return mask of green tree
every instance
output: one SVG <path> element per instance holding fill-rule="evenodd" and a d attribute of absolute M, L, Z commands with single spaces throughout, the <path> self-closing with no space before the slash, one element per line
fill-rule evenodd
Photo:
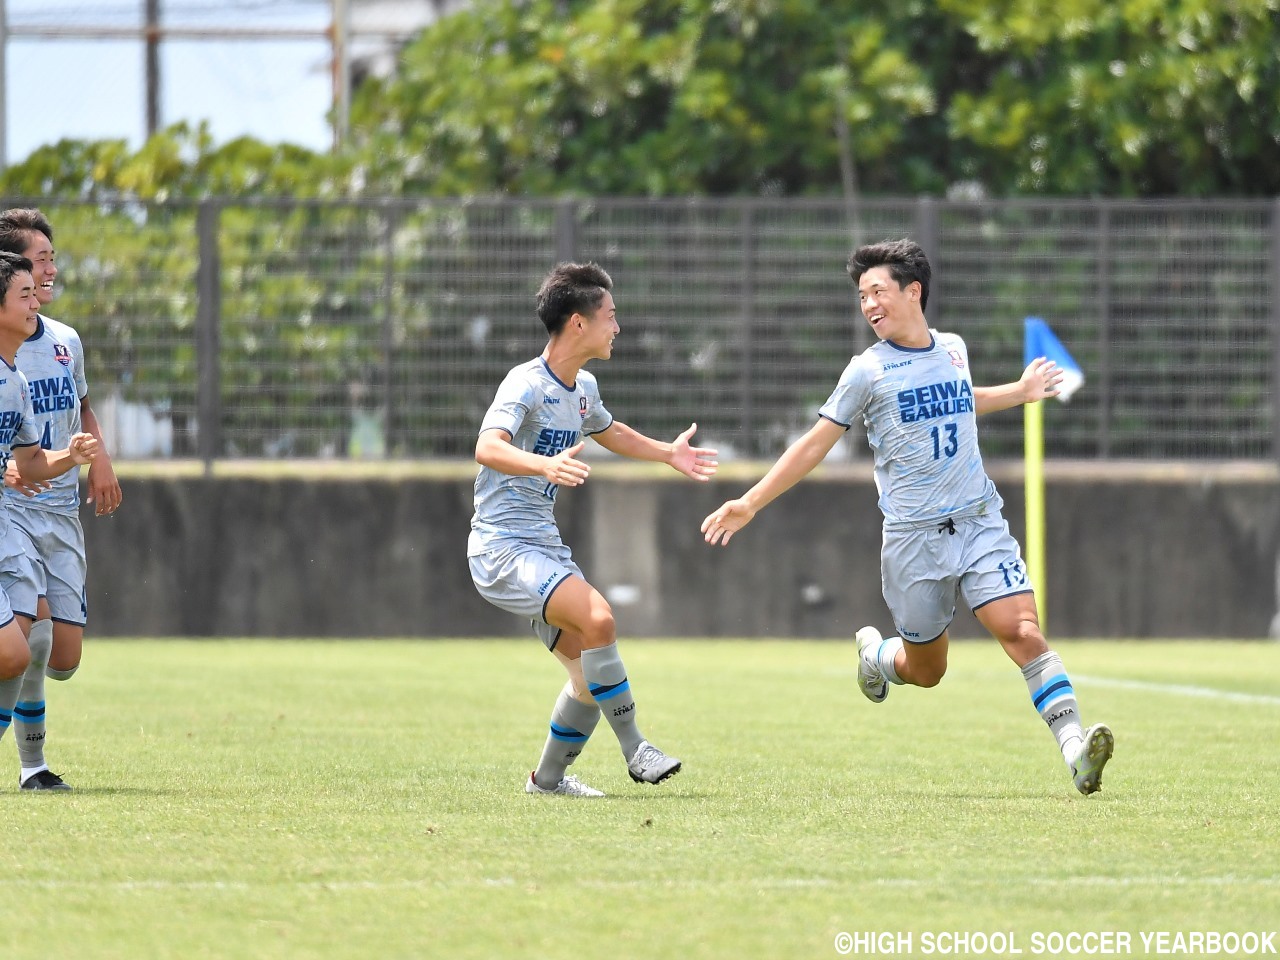
<path fill-rule="evenodd" d="M 995 194 L 1051 193 L 1126 196 L 1273 195 L 1280 191 L 1280 2 L 1273 0 L 1006 0 L 939 0 L 940 6 L 963 24 L 993 67 L 990 83 L 957 91 L 946 112 L 954 142 L 975 144 L 985 156 L 980 175 Z"/>

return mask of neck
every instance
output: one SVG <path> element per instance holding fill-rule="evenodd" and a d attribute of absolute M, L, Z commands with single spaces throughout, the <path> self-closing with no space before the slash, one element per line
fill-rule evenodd
<path fill-rule="evenodd" d="M 541 356 L 556 377 L 566 384 L 573 385 L 580 370 L 590 358 L 576 353 L 557 338 L 549 341 Z"/>

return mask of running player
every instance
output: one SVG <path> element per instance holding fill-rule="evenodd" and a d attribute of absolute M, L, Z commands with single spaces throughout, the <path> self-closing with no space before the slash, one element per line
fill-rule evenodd
<path fill-rule="evenodd" d="M 15 364 L 18 348 L 37 331 L 39 303 L 30 259 L 0 251 L 0 356 L 5 366 L 0 371 L 0 469 L 7 469 L 11 457 L 24 482 L 38 486 L 94 459 L 99 441 L 85 432 L 70 436 L 67 449 L 50 452 L 41 447 L 28 384 Z M 22 585 L 25 553 L 7 509 L 0 509 L 0 600 L 0 738 L 17 717 L 20 754 L 25 765 L 30 738 L 35 735 L 27 721 L 27 711 L 43 714 L 43 702 L 18 704 L 20 694 L 33 671 L 42 677 L 48 648 L 32 654 L 28 640 L 34 612 L 34 593 L 30 594 L 31 607 L 14 613 L 8 590 Z M 60 789 L 25 785 L 30 776 L 19 780 L 25 789 Z"/>
<path fill-rule="evenodd" d="M 6 475 L 9 514 L 24 547 L 26 568 L 10 590 L 10 599 L 19 611 L 36 613 L 31 632 L 32 657 L 39 661 L 41 651 L 49 650 L 43 674 L 32 669 L 17 706 L 26 734 L 18 737 L 25 789 L 67 789 L 67 785 L 48 769 L 42 754 L 46 727 L 44 676 L 67 681 L 80 665 L 87 606 L 85 589 L 87 566 L 83 531 L 79 518 L 79 472 L 64 473 L 46 490 L 23 490 L 13 469 Z M 97 516 L 109 516 L 121 505 L 121 490 L 88 397 L 83 346 L 77 332 L 70 326 L 42 315 L 37 320 L 37 331 L 18 349 L 17 364 L 29 383 L 41 446 L 47 449 L 61 448 L 81 429 L 99 439 L 99 454 L 89 468 L 87 499 L 94 504 Z M 16 208 L 0 212 L 0 248 L 33 260 L 37 295 L 43 309 L 54 299 L 57 274 L 52 225 L 38 209 Z"/>
<path fill-rule="evenodd" d="M 481 466 L 475 483 L 474 512 L 468 546 L 469 567 L 478 592 L 493 605 L 530 620 L 534 631 L 565 668 L 569 677 L 555 704 L 542 756 L 525 783 L 526 793 L 598 797 L 604 794 L 565 772 L 581 752 L 603 712 L 618 741 L 632 780 L 656 784 L 679 771 L 682 763 L 649 743 L 638 730 L 634 697 L 617 647 L 615 622 L 609 603 L 584 577 L 561 538 L 553 509 L 559 487 L 580 485 L 588 479 L 590 465 L 576 458 L 589 436 L 614 453 L 634 459 L 663 462 L 689 478 L 705 482 L 716 472 L 716 450 L 690 446 L 696 423 L 669 444 L 654 440 L 615 420 L 603 404 L 595 376 L 582 369 L 589 360 L 609 360 L 618 330 L 610 276 L 596 264 L 561 263 L 546 277 L 536 296 L 537 312 L 550 337 L 542 355 L 509 371 L 481 424 L 474 456 Z"/>
<path fill-rule="evenodd" d="M 881 565 L 884 597 L 900 634 L 886 639 L 872 626 L 857 631 L 860 688 L 873 703 L 885 700 L 890 683 L 934 687 L 947 671 L 948 630 L 959 594 L 1023 673 L 1033 704 L 1052 732 L 1080 793 L 1099 791 L 1102 769 L 1113 754 L 1113 735 L 1104 723 L 1083 729 L 1074 692 L 1059 655 L 1049 648 L 1039 626 L 1036 601 L 1017 546 L 1000 512 L 1003 501 L 984 469 L 977 441 L 976 416 L 1056 395 L 1062 371 L 1044 358 L 1031 363 L 1018 382 L 990 388 L 973 387 L 966 346 L 960 336 L 931 330 L 924 315 L 932 272 L 927 257 L 918 244 L 905 239 L 860 247 L 850 258 L 847 270 L 858 288 L 862 312 L 881 341 L 851 360 L 811 430 L 794 443 L 742 498 L 725 502 L 702 522 L 706 542 L 727 544 L 760 510 L 811 472 L 857 418 L 865 422 L 884 523 Z"/>

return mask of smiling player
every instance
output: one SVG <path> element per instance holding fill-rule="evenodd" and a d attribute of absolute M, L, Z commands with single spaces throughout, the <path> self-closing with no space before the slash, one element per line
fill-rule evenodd
<path fill-rule="evenodd" d="M 475 484 L 474 513 L 468 547 L 470 571 L 479 593 L 492 604 L 530 620 L 533 629 L 570 675 L 554 707 L 542 758 L 525 783 L 526 793 L 598 797 L 604 795 L 564 772 L 581 752 L 603 712 L 617 738 L 632 780 L 656 784 L 679 771 L 682 763 L 649 743 L 638 730 L 634 697 L 616 643 L 616 626 L 609 603 L 585 578 L 562 541 L 553 510 L 559 487 L 585 483 L 591 467 L 576 458 L 589 436 L 610 451 L 629 458 L 666 463 L 689 478 L 705 482 L 716 472 L 715 450 L 689 446 L 695 423 L 669 444 L 654 440 L 615 420 L 603 404 L 595 377 L 582 368 L 591 360 L 609 360 L 619 328 L 609 275 L 596 264 L 561 263 L 546 277 L 536 296 L 537 312 L 550 337 L 542 355 L 509 371 L 481 424 L 474 456 L 481 466 Z"/>

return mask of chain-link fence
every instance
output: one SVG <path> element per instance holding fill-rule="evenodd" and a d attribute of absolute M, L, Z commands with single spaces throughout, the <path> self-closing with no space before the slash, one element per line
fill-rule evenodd
<path fill-rule="evenodd" d="M 967 338 L 975 380 L 988 384 L 1016 379 L 1022 368 L 1023 317 L 1045 317 L 1085 369 L 1087 383 L 1068 406 L 1051 404 L 1046 416 L 1048 454 L 1084 458 L 1276 458 L 1279 454 L 1280 202 L 982 202 L 756 200 L 507 200 L 163 203 L 34 201 L 54 220 L 63 293 L 48 312 L 78 327 L 88 351 L 91 396 L 119 457 L 469 457 L 479 421 L 506 369 L 539 353 L 546 337 L 533 312 L 533 292 L 558 259 L 594 259 L 613 274 L 621 331 L 611 363 L 594 368 L 613 414 L 647 433 L 666 438 L 696 419 L 701 443 L 719 445 L 723 457 L 772 457 L 812 422 L 850 356 L 872 342 L 843 266 L 853 243 L 909 235 L 923 243 L 935 265 L 929 321 Z M 992 457 L 1021 451 L 1021 416 L 1014 410 L 983 419 L 983 446 Z"/>

